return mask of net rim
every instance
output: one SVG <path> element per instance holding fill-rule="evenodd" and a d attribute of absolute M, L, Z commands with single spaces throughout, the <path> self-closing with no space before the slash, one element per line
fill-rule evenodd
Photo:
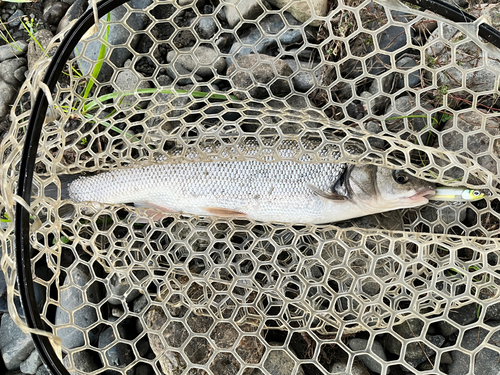
<path fill-rule="evenodd" d="M 26 323 L 29 328 L 45 330 L 46 328 L 40 317 L 35 297 L 30 256 L 30 220 L 29 213 L 20 203 L 16 203 L 15 210 L 15 247 L 17 275 L 19 288 L 20 300 L 25 313 Z M 25 202 L 30 202 L 35 162 L 42 128 L 44 124 L 48 106 L 48 101 L 43 91 L 39 88 L 31 112 L 20 164 L 17 194 Z M 94 9 L 88 9 L 76 22 L 62 41 L 53 58 L 42 81 L 52 91 L 70 55 L 80 40 L 94 24 Z M 34 344 L 43 362 L 49 371 L 55 375 L 69 375 L 68 371 L 56 353 L 48 337 L 31 333 Z M 127 0 L 103 0 L 97 4 L 97 13 L 99 18 L 121 5 L 127 2 Z"/>
<path fill-rule="evenodd" d="M 45 330 L 46 328 L 40 317 L 35 297 L 30 254 L 31 250 L 30 241 L 30 212 L 18 201 L 15 206 L 15 236 L 14 249 L 16 256 L 16 265 L 20 298 L 25 313 L 27 326 L 32 329 Z M 42 129 L 48 108 L 48 101 L 43 91 L 39 87 L 31 112 L 26 134 L 26 141 L 23 147 L 20 163 L 17 194 L 25 202 L 30 202 L 35 162 Z M 88 9 L 76 22 L 62 41 L 53 58 L 42 81 L 50 91 L 54 90 L 57 81 L 70 55 L 80 40 L 94 24 L 94 9 Z M 478 19 L 455 6 L 440 0 L 406 0 L 405 2 L 427 9 L 449 20 L 459 23 L 475 23 Z M 34 344 L 44 364 L 55 375 L 69 375 L 68 371 L 56 353 L 48 337 L 43 335 L 31 333 Z M 485 23 L 479 23 L 478 28 L 478 35 L 500 49 L 500 31 Z M 117 7 L 129 1 L 127 0 L 103 0 L 97 4 L 97 14 L 99 19 Z M 396 0 L 383 0 L 376 2 L 389 4 Z"/>

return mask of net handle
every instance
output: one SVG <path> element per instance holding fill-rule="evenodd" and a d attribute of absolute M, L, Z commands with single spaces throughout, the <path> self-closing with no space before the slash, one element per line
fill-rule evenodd
<path fill-rule="evenodd" d="M 47 330 L 46 326 L 41 319 L 35 298 L 30 253 L 30 221 L 29 212 L 19 203 L 15 204 L 15 241 L 16 265 L 20 298 L 25 313 L 27 326 L 32 329 Z M 31 112 L 20 163 L 17 193 L 25 202 L 30 203 L 35 162 L 42 129 L 47 111 L 48 102 L 44 93 L 39 89 Z M 89 9 L 78 19 L 59 46 L 52 60 L 42 81 L 53 92 L 57 81 L 70 55 L 82 37 L 94 24 L 94 17 L 93 10 Z M 44 364 L 53 375 L 69 375 L 68 371 L 58 357 L 47 336 L 31 333 L 34 344 Z M 428 9 L 452 21 L 470 23 L 475 22 L 476 18 L 452 5 L 440 0 L 407 0 L 406 2 Z M 500 32 L 488 24 L 482 23 L 479 27 L 479 36 L 480 36 L 500 49 Z M 128 0 L 103 0 L 96 5 L 99 19 L 120 5 L 124 4 Z"/>

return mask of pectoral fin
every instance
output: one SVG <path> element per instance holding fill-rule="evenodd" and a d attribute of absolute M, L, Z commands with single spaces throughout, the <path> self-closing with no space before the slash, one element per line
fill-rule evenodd
<path fill-rule="evenodd" d="M 239 211 L 224 208 L 216 207 L 204 207 L 204 210 L 211 214 L 212 215 L 223 217 L 244 217 L 248 216 L 246 214 Z"/>
<path fill-rule="evenodd" d="M 347 199 L 347 197 L 336 194 L 330 192 L 326 192 L 310 184 L 306 184 L 307 188 L 311 190 L 314 194 L 323 198 L 331 200 L 336 200 L 341 201 Z"/>

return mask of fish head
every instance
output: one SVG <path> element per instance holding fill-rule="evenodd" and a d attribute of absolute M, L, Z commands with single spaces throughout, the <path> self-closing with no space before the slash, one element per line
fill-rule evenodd
<path fill-rule="evenodd" d="M 378 212 L 386 211 L 403 208 L 417 207 L 428 203 L 428 198 L 435 193 L 435 188 L 433 184 L 415 177 L 402 170 L 397 170 L 371 165 L 354 165 L 351 170 L 348 181 L 348 190 L 350 198 L 354 201 L 362 203 L 368 209 Z"/>

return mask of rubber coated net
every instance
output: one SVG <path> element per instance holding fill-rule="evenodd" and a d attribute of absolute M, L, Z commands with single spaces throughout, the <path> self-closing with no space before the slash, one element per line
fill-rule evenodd
<path fill-rule="evenodd" d="M 500 155 L 499 51 L 476 36 L 479 22 L 494 22 L 499 11 L 493 6 L 483 8 L 484 17 L 474 24 L 451 24 L 430 12 L 393 1 L 331 1 L 311 15 L 312 6 L 303 1 L 305 15 L 289 4 L 281 7 L 256 0 L 250 12 L 242 2 L 204 3 L 151 2 L 125 4 L 100 21 L 100 31 L 79 44 L 53 94 L 53 111 L 43 129 L 36 165 L 32 203 L 32 267 L 38 306 L 44 322 L 60 339 L 65 366 L 74 373 L 171 374 L 258 374 L 399 373 L 453 374 L 477 372 L 487 356 L 499 356 L 498 337 L 500 272 L 498 178 Z M 488 192 L 487 199 L 472 203 L 432 202 L 427 206 L 322 226 L 289 225 L 174 214 L 155 222 L 134 206 L 79 204 L 60 198 L 60 175 L 103 171 L 143 163 L 254 159 L 272 162 L 284 157 L 277 152 L 284 145 L 293 149 L 287 159 L 316 164 L 323 157 L 336 162 L 367 163 L 406 170 L 417 177 L 446 186 L 465 186 Z M 48 60 L 41 60 L 23 89 L 11 112 L 13 127 L 2 143 L 2 265 L 9 287 L 12 314 L 17 297 L 13 247 L 13 208 L 18 166 L 33 97 Z M 242 151 L 248 142 L 258 145 L 250 157 Z M 355 142 L 362 153 L 350 154 L 346 145 Z M 46 51 L 52 55 L 61 39 L 55 38 Z M 340 150 L 340 160 L 332 158 Z"/>

